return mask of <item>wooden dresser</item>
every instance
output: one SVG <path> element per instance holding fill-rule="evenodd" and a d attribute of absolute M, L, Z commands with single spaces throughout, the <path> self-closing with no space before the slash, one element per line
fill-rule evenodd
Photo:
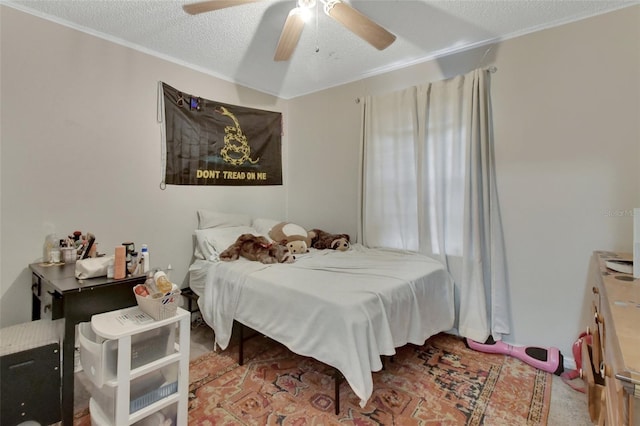
<path fill-rule="evenodd" d="M 627 425 L 640 426 L 640 279 L 634 279 L 632 274 L 619 273 L 606 267 L 606 261 L 619 259 L 632 260 L 631 254 L 597 251 L 591 257 L 589 279 L 593 296 L 593 315 L 589 329 L 592 335 L 592 346 L 583 345 L 583 378 L 587 383 L 590 415 L 593 421 L 602 424 L 617 426 Z M 589 364 L 587 358 L 591 361 L 592 370 L 586 369 Z"/>

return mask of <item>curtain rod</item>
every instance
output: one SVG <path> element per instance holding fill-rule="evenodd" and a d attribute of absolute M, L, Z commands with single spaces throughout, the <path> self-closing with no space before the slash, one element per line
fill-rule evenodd
<path fill-rule="evenodd" d="M 491 67 L 484 68 L 484 70 L 492 74 L 497 72 L 498 70 L 499 69 L 495 66 L 489 66 Z M 361 98 L 360 97 L 356 97 L 358 98 L 355 98 L 355 103 L 358 104 L 361 102 Z"/>

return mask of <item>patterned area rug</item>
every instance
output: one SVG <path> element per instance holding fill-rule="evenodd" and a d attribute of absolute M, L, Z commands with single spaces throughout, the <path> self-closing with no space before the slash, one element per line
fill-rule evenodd
<path fill-rule="evenodd" d="M 191 396 L 189 414 L 190 425 L 455 425 L 545 425 L 549 410 L 552 379 L 550 375 L 509 356 L 484 354 L 468 349 L 460 338 L 440 333 L 422 346 L 408 345 L 399 349 L 394 359 L 385 361 L 385 369 L 374 374 L 374 392 L 367 405 L 360 409 L 359 400 L 344 380 L 340 387 L 340 414 L 335 416 L 333 369 L 312 359 L 296 355 L 283 346 L 268 339 L 259 337 L 249 340 L 245 346 L 245 366 L 238 366 L 236 347 L 221 353 L 207 353 L 191 363 L 190 370 Z"/>
<path fill-rule="evenodd" d="M 467 348 L 461 339 L 447 334 L 440 334 L 431 338 L 422 346 L 408 345 L 399 349 L 393 359 L 387 359 L 383 370 L 373 374 L 374 392 L 367 405 L 361 409 L 358 399 L 344 380 L 340 386 L 340 414 L 335 416 L 333 369 L 312 359 L 296 355 L 283 346 L 267 338 L 256 337 L 245 342 L 245 365 L 237 365 L 237 346 L 218 353 L 212 352 L 191 361 L 190 369 L 189 425 L 255 426 L 270 425 L 479 425 L 546 425 L 549 411 L 552 379 L 550 374 L 538 370 L 512 357 L 480 353 Z M 87 409 L 76 413 L 74 426 L 91 425 Z"/>

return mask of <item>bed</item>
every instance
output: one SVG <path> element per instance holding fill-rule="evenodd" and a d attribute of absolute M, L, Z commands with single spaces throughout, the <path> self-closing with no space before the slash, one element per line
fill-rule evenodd
<path fill-rule="evenodd" d="M 432 335 L 452 329 L 454 321 L 454 301 L 452 280 L 440 262 L 420 254 L 368 248 L 354 243 L 349 251 L 314 250 L 296 257 L 295 263 L 267 265 L 242 259 L 230 262 L 219 261 L 216 255 L 233 242 L 232 237 L 248 232 L 258 235 L 268 235 L 268 230 L 275 221 L 260 218 L 247 225 L 248 219 L 235 215 L 231 226 L 222 226 L 216 221 L 217 226 L 196 231 L 196 259 L 190 267 L 190 287 L 199 297 L 198 304 L 204 320 L 215 332 L 216 345 L 223 349 L 229 345 L 234 320 L 285 345 L 295 353 L 313 358 L 337 369 L 346 380 L 364 408 L 373 391 L 372 373 L 382 368 L 381 356 L 392 356 L 397 348 L 410 343 L 421 345 Z"/>

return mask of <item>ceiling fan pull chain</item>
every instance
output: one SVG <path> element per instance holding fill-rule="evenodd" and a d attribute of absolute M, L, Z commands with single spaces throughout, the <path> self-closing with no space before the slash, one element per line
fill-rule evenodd
<path fill-rule="evenodd" d="M 316 2 L 315 6 L 316 6 L 315 20 L 316 28 L 316 46 L 315 53 L 317 53 L 320 51 L 319 44 L 319 2 Z"/>

